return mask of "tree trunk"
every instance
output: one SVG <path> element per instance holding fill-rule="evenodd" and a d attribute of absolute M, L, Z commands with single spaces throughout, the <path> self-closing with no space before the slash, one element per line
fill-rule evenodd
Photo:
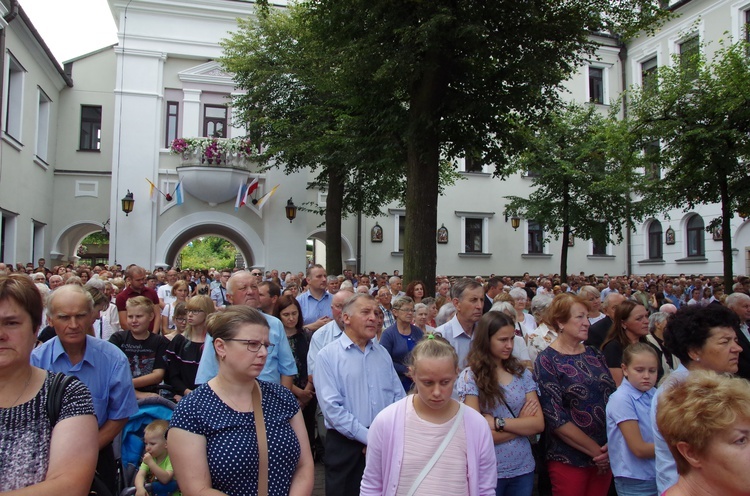
<path fill-rule="evenodd" d="M 563 183 L 563 204 L 562 208 L 564 221 L 563 226 L 563 230 L 560 265 L 560 277 L 562 282 L 567 282 L 567 264 L 570 233 L 569 210 L 569 204 L 570 200 L 569 195 L 569 189 L 567 183 Z"/>
<path fill-rule="evenodd" d="M 343 273 L 342 264 L 342 251 L 341 230 L 344 188 L 344 182 L 340 171 L 332 167 L 328 169 L 328 185 L 325 217 L 326 223 L 326 270 L 328 275 L 339 275 Z"/>
<path fill-rule="evenodd" d="M 440 137 L 437 128 L 439 124 L 439 110 L 447 85 L 445 75 L 444 56 L 436 52 L 426 57 L 434 63 L 425 65 L 431 67 L 414 86 L 411 92 L 407 141 L 407 165 L 406 214 L 404 258 L 403 264 L 405 281 L 422 280 L 425 285 L 425 294 L 430 295 L 435 293 L 437 212 L 439 179 Z"/>
<path fill-rule="evenodd" d="M 722 235 L 723 265 L 725 294 L 731 294 L 733 283 L 733 263 L 731 226 L 730 224 L 733 213 L 728 191 L 728 182 L 725 174 L 720 182 L 720 188 L 722 215 L 722 223 L 721 221 Z"/>

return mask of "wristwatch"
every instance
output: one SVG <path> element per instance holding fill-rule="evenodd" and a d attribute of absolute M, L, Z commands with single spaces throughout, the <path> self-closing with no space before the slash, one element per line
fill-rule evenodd
<path fill-rule="evenodd" d="M 496 417 L 494 418 L 495 424 L 495 431 L 498 432 L 502 432 L 504 431 L 505 423 L 505 418 Z"/>

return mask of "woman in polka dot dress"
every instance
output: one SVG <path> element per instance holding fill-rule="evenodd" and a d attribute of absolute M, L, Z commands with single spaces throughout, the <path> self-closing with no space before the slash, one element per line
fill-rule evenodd
<path fill-rule="evenodd" d="M 313 485 L 313 460 L 302 416 L 296 398 L 288 389 L 276 384 L 255 380 L 263 369 L 269 348 L 273 346 L 269 341 L 269 326 L 264 316 L 256 310 L 248 307 L 236 306 L 212 315 L 208 323 L 208 331 L 214 338 L 213 342 L 220 368 L 216 377 L 183 398 L 176 407 L 168 436 L 170 455 L 183 494 L 202 494 L 209 489 L 232 496 L 258 495 L 259 469 L 258 439 L 256 435 L 256 398 L 254 388 L 259 388 L 268 449 L 268 495 L 310 495 Z"/>

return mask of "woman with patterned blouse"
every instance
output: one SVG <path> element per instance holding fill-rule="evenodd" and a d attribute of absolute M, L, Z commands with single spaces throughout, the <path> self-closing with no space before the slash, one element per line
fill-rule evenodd
<path fill-rule="evenodd" d="M 75 379 L 63 392 L 56 424 L 52 425 L 47 406 L 47 398 L 54 374 L 30 365 L 30 355 L 36 343 L 36 331 L 39 327 L 43 308 L 41 295 L 29 277 L 24 275 L 0 276 L 0 453 L 2 457 L 0 472 L 0 493 L 28 488 L 23 494 L 87 496 L 91 486 L 98 455 L 98 427 L 88 387 Z M 93 315 L 71 317 L 88 322 L 93 321 Z"/>
<path fill-rule="evenodd" d="M 609 397 L 616 388 L 605 359 L 601 352 L 582 343 L 588 337 L 589 322 L 587 301 L 570 293 L 565 293 L 555 297 L 547 313 L 547 324 L 558 332 L 558 338 L 538 355 L 535 365 L 535 376 L 540 392 L 540 400 L 544 416 L 547 447 L 546 457 L 554 496 L 603 496 L 607 494 L 612 477 L 607 449 L 606 406 Z"/>

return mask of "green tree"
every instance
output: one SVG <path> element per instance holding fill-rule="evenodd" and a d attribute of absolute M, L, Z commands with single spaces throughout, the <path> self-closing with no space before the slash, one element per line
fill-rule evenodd
<path fill-rule="evenodd" d="M 509 215 L 517 215 L 537 222 L 546 236 L 545 241 L 562 237 L 560 267 L 560 275 L 567 275 L 567 257 L 570 238 L 591 239 L 600 246 L 613 242 L 621 242 L 625 231 L 632 228 L 633 223 L 642 219 L 653 207 L 645 200 L 633 198 L 633 194 L 646 186 L 645 177 L 637 168 L 642 165 L 642 154 L 631 147 L 624 124 L 613 115 L 604 118 L 592 104 L 584 107 L 570 104 L 551 114 L 547 123 L 537 132 L 530 132 L 528 149 L 518 157 L 517 166 L 533 174 L 532 191 L 528 198 L 509 196 L 505 212 Z"/>
<path fill-rule="evenodd" d="M 432 292 L 436 262 L 437 205 L 444 164 L 469 152 L 504 171 L 513 155 L 525 146 L 519 130 L 557 105 L 557 87 L 597 48 L 589 32 L 604 31 L 627 33 L 641 28 L 661 11 L 652 0 L 574 0 L 563 2 L 554 0 L 474 2 L 430 1 L 314 0 L 290 8 L 290 18 L 264 13 L 268 2 L 261 2 L 257 25 L 248 21 L 225 45 L 225 66 L 237 75 L 238 85 L 249 92 L 235 100 L 245 122 L 269 144 L 269 156 L 284 164 L 287 171 L 315 166 L 345 171 L 344 208 L 366 211 L 366 207 L 379 207 L 390 198 L 404 199 L 406 208 L 404 271 L 406 279 L 424 279 Z M 329 174 L 320 174 L 317 181 L 327 181 Z M 276 23 L 265 31 L 265 22 Z"/>
<path fill-rule="evenodd" d="M 720 203 L 722 215 L 707 225 L 707 231 L 720 226 L 724 234 L 722 239 L 724 278 L 727 292 L 731 292 L 731 284 L 733 275 L 731 219 L 735 211 L 750 212 L 750 178 L 747 164 L 750 159 L 750 68 L 747 42 L 728 44 L 721 42 L 710 62 L 701 50 L 690 60 L 675 60 L 674 64 L 659 68 L 655 88 L 635 88 L 630 93 L 630 128 L 640 147 L 650 143 L 661 143 L 659 152 L 649 154 L 653 170 L 661 170 L 661 180 L 654 183 L 649 195 L 665 208 L 683 208 L 686 212 L 701 204 Z"/>
<path fill-rule="evenodd" d="M 318 173 L 309 187 L 327 189 L 327 205 L 323 213 L 314 205 L 302 205 L 305 209 L 325 214 L 327 271 L 334 274 L 341 274 L 341 220 L 351 214 L 379 215 L 382 205 L 403 198 L 405 187 L 403 179 L 406 157 L 403 141 L 397 133 L 378 131 L 357 107 L 361 104 L 351 90 L 342 90 L 335 76 L 335 67 L 342 62 L 312 34 L 304 17 L 304 7 L 293 5 L 284 11 L 261 6 L 255 19 L 239 20 L 239 30 L 222 42 L 224 54 L 220 61 L 225 68 L 233 73 L 237 85 L 246 92 L 233 98 L 238 120 L 245 126 L 254 140 L 263 144 L 260 160 L 265 167 L 282 166 L 287 174 L 309 169 Z"/>
<path fill-rule="evenodd" d="M 233 268 L 235 264 L 236 249 L 233 244 L 224 238 L 213 236 L 202 237 L 194 240 L 181 250 L 181 266 L 202 270 L 213 267 L 225 269 L 226 268 Z"/>
<path fill-rule="evenodd" d="M 366 120 L 381 136 L 390 134 L 402 137 L 406 154 L 406 210 L 404 272 L 406 279 L 424 279 L 429 293 L 435 277 L 437 212 L 441 160 L 461 157 L 468 151 L 503 171 L 510 165 L 509 159 L 525 146 L 519 130 L 557 105 L 559 86 L 597 47 L 589 32 L 605 31 L 629 34 L 645 26 L 662 12 L 654 1 L 644 0 L 573 0 L 562 2 L 555 0 L 464 2 L 441 0 L 428 1 L 317 0 L 303 3 L 306 20 L 314 38 L 336 59 L 332 73 L 339 89 L 345 90 Z"/>

